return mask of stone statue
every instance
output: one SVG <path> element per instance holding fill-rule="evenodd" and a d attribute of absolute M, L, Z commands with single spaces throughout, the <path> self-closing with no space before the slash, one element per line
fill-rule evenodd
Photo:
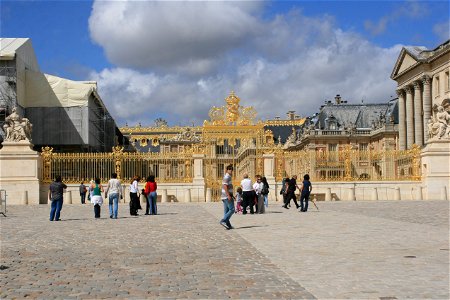
<path fill-rule="evenodd" d="M 439 105 L 435 111 L 432 117 L 429 121 L 427 125 L 428 127 L 429 139 L 435 139 L 450 138 L 450 114 L 446 111 L 445 111 L 443 106 Z"/>
<path fill-rule="evenodd" d="M 6 135 L 4 140 L 9 141 L 18 142 L 22 140 L 26 140 L 31 141 L 32 124 L 30 122 L 27 118 L 23 118 L 17 113 L 17 109 L 13 108 L 12 112 L 5 120 L 5 124 L 3 125 Z"/>

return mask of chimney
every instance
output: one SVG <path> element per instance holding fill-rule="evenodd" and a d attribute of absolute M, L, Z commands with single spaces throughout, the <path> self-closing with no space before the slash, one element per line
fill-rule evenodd
<path fill-rule="evenodd" d="M 294 120 L 295 116 L 295 111 L 288 111 L 287 116 L 289 120 Z"/>
<path fill-rule="evenodd" d="M 338 93 L 335 97 L 335 103 L 337 104 L 341 104 L 341 97 Z"/>

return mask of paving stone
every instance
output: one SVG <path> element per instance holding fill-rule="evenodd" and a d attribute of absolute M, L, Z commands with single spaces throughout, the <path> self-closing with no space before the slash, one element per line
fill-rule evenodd
<path fill-rule="evenodd" d="M 48 222 L 48 206 L 8 207 L 8 217 L 1 219 L 1 264 L 10 267 L 0 272 L 1 299 L 6 299 L 30 297 L 48 299 L 60 298 L 69 299 L 85 299 L 124 298 L 131 299 L 162 298 L 169 299 L 190 298 L 201 299 L 212 298 L 216 299 L 241 298 L 244 292 L 247 298 L 272 298 L 275 291 L 279 298 L 315 298 L 275 265 L 248 242 L 236 233 L 223 230 L 214 216 L 199 204 L 162 204 L 159 208 L 161 215 L 130 218 L 124 215 L 118 221 L 105 218 L 96 221 L 92 216 L 92 211 L 78 205 L 64 205 L 61 216 L 62 222 Z M 242 259 L 244 251 L 255 255 L 250 260 Z M 269 281 L 274 284 L 267 289 L 259 283 Z M 120 213 L 125 214 L 127 206 L 120 205 Z M 287 283 L 291 288 L 287 289 L 282 285 Z"/>

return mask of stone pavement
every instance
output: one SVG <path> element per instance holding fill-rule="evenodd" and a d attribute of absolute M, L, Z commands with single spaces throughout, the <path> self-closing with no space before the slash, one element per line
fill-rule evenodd
<path fill-rule="evenodd" d="M 6 218 L 1 217 L 0 298 L 65 298 L 82 298 L 86 299 L 113 298 L 141 299 L 146 298 L 207 298 L 276 299 L 325 298 L 379 299 L 426 298 L 449 299 L 449 201 L 378 201 L 374 202 L 319 202 L 320 212 L 311 205 L 309 213 L 299 213 L 295 209 L 285 210 L 277 203 L 272 203 L 265 215 L 234 215 L 231 220 L 236 229 L 228 231 L 218 224 L 222 211 L 221 203 L 159 204 L 159 216 L 147 216 L 129 217 L 126 205 L 120 205 L 118 221 L 109 219 L 106 205 L 102 207 L 102 219 L 94 220 L 92 205 L 64 205 L 60 222 L 48 222 L 49 207 L 45 205 L 23 207 L 10 205 Z"/>

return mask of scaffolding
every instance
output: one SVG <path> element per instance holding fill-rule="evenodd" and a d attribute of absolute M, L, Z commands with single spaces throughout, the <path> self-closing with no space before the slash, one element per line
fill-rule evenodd
<path fill-rule="evenodd" d="M 17 94 L 16 90 L 17 76 L 16 68 L 4 64 L 4 61 L 0 61 L 0 124 L 0 135 L 2 140 L 5 136 L 5 134 L 3 126 L 5 122 L 6 117 L 11 113 L 13 108 L 17 106 Z"/>

